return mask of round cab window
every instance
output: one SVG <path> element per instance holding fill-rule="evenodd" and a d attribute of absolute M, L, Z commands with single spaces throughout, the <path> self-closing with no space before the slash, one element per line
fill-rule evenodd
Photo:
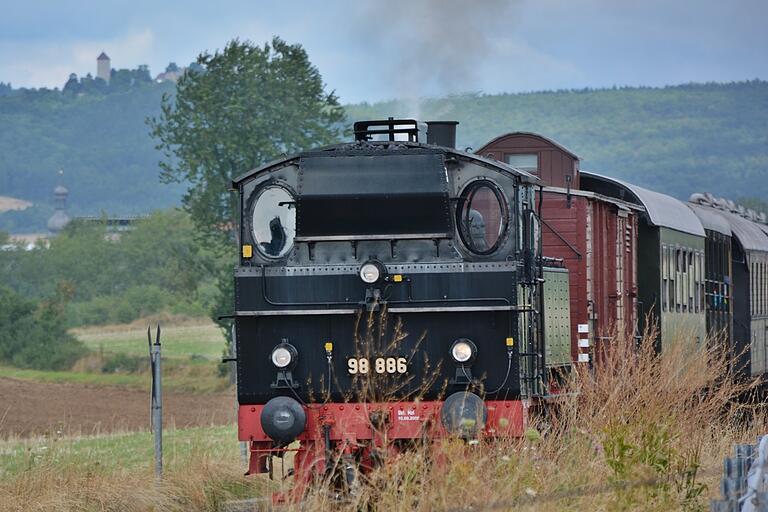
<path fill-rule="evenodd" d="M 262 254 L 270 258 L 279 258 L 285 256 L 292 248 L 295 235 L 296 223 L 296 211 L 293 205 L 293 198 L 287 190 L 278 186 L 269 186 L 262 190 L 254 202 L 252 209 L 252 219 L 251 224 L 255 245 Z"/>
<path fill-rule="evenodd" d="M 486 255 L 495 251 L 501 243 L 507 224 L 506 208 L 501 191 L 491 182 L 481 180 L 469 184 L 462 193 L 457 212 L 457 223 L 462 241 L 471 252 L 481 255 Z"/>

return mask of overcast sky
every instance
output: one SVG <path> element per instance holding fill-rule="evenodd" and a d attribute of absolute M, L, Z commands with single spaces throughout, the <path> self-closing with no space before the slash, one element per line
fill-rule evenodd
<path fill-rule="evenodd" d="M 473 91 L 490 93 L 623 85 L 655 85 L 768 78 L 768 0 L 499 0 L 275 1 L 147 0 L 87 2 L 83 0 L 32 1 L 6 0 L 0 12 L 0 80 L 18 87 L 62 87 L 70 72 L 95 74 L 97 54 L 105 50 L 116 69 L 148 64 L 153 75 L 163 70 L 170 60 L 186 66 L 203 50 L 214 51 L 235 37 L 261 43 L 275 35 L 304 45 L 328 85 L 345 103 Z"/>

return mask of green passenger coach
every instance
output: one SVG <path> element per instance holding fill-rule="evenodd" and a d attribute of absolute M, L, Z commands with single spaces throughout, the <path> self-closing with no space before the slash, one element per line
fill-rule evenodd
<path fill-rule="evenodd" d="M 638 244 L 638 316 L 642 329 L 651 327 L 659 334 L 659 349 L 663 348 L 676 339 L 691 339 L 700 344 L 706 336 L 705 273 L 704 259 L 705 243 L 705 231 L 695 214 L 682 202 L 669 196 L 609 177 L 582 171 L 582 188 L 633 203 L 643 207 L 645 211 L 639 223 Z"/>

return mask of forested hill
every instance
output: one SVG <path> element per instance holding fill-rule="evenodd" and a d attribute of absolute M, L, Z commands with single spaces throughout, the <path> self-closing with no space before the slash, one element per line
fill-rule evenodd
<path fill-rule="evenodd" d="M 726 84 L 696 84 L 659 88 L 630 88 L 495 95 L 466 95 L 415 102 L 398 101 L 347 106 L 349 120 L 400 116 L 459 121 L 459 146 L 478 148 L 497 135 L 511 131 L 536 131 L 555 139 L 582 157 L 582 168 L 618 177 L 686 199 L 692 191 L 704 190 L 733 198 L 768 198 L 768 81 L 755 81 Z M 71 191 L 71 214 L 137 213 L 178 203 L 183 187 L 163 185 L 157 180 L 159 154 L 154 150 L 144 118 L 158 114 L 161 94 L 172 90 L 172 84 L 148 84 L 115 94 L 74 95 L 51 91 L 0 95 L 0 194 L 34 202 L 37 206 L 26 211 L 0 214 L 0 230 L 29 231 L 43 229 L 52 209 L 52 190 L 57 181 L 56 170 L 65 169 L 64 183 Z"/>
<path fill-rule="evenodd" d="M 159 114 L 162 93 L 173 93 L 174 84 L 169 82 L 159 84 L 151 82 L 109 93 L 92 92 L 80 95 L 51 90 L 22 90 L 0 96 L 0 196 L 9 196 L 33 202 L 35 206 L 25 211 L 0 214 L 0 230 L 23 231 L 45 231 L 46 221 L 53 211 L 53 189 L 60 181 L 71 191 L 68 204 L 70 215 L 98 215 L 102 212 L 115 215 L 138 214 L 178 204 L 184 187 L 160 184 L 157 164 L 161 155 L 155 150 L 145 118 Z M 65 171 L 59 179 L 58 170 Z"/>
<path fill-rule="evenodd" d="M 638 184 L 687 200 L 692 191 L 707 191 L 732 198 L 768 199 L 768 81 L 755 81 L 727 84 L 695 84 L 658 88 L 623 88 L 518 94 L 463 96 L 424 101 L 419 104 L 419 120 L 459 120 L 457 145 L 477 149 L 496 136 L 513 131 L 538 132 L 556 140 L 581 157 L 583 169 L 630 180 Z M 414 115 L 413 103 L 388 102 L 369 105 L 354 105 L 347 108 L 352 119 Z"/>

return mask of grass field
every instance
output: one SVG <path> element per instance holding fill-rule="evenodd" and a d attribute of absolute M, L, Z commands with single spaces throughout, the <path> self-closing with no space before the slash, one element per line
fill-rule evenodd
<path fill-rule="evenodd" d="M 26 380 L 31 380 L 43 382 L 61 382 L 99 386 L 111 386 L 146 387 L 148 381 L 146 375 L 122 374 L 111 374 L 91 372 L 61 371 L 49 371 L 41 370 L 19 369 L 14 367 L 0 366 L 0 377 L 5 377 Z M 172 388 L 174 384 L 170 384 Z"/>
<path fill-rule="evenodd" d="M 153 438 L 149 431 L 97 436 L 67 437 L 42 437 L 0 441 L 0 480 L 16 476 L 24 472 L 52 465 L 63 467 L 77 467 L 84 471 L 94 471 L 104 474 L 118 471 L 151 472 L 153 465 Z M 164 465 L 170 471 L 180 470 L 190 463 L 191 458 L 212 457 L 239 463 L 239 448 L 236 429 L 233 425 L 168 430 L 164 431 Z"/>
<path fill-rule="evenodd" d="M 0 441 L 0 508 L 4 511 L 28 511 L 75 510 L 80 511 L 221 510 L 224 502 L 232 499 L 262 497 L 269 494 L 270 483 L 264 476 L 245 477 L 234 426 L 180 429 L 166 431 L 164 438 L 164 477 L 161 484 L 154 479 L 153 444 L 151 434 L 147 432 L 71 438 L 42 438 Z"/>
<path fill-rule="evenodd" d="M 161 326 L 161 341 L 164 356 L 169 358 L 192 359 L 205 359 L 211 361 L 217 361 L 221 359 L 225 341 L 220 328 L 212 322 L 202 322 L 198 325 L 179 325 Z M 105 352 L 144 356 L 148 352 L 146 327 L 138 329 L 134 323 L 123 326 L 91 327 L 83 329 L 74 329 L 70 331 L 89 348 L 95 352 L 105 351 Z M 154 338 L 155 333 L 153 324 L 152 334 Z"/>
<path fill-rule="evenodd" d="M 77 363 L 71 371 L 41 371 L 0 366 L 0 377 L 6 377 L 44 382 L 62 382 L 100 386 L 111 386 L 145 388 L 148 384 L 148 364 L 140 359 L 148 356 L 146 325 L 151 321 L 142 320 L 130 324 L 122 325 L 96 326 L 71 330 L 91 352 L 87 357 Z M 207 319 L 175 318 L 162 323 L 161 338 L 164 367 L 164 385 L 173 390 L 197 392 L 219 391 L 229 386 L 229 381 L 219 375 L 219 365 L 225 346 L 225 340 L 220 328 Z M 104 362 L 116 355 L 123 355 L 134 359 L 133 363 L 137 368 L 104 372 Z M 157 322 L 153 320 L 153 338 L 155 334 L 154 326 Z"/>
<path fill-rule="evenodd" d="M 5 366 L 0 366 L 0 377 L 43 382 L 80 384 L 92 386 L 109 386 L 145 389 L 149 386 L 150 376 L 148 371 L 142 371 L 138 373 L 104 373 L 97 370 L 89 371 L 52 371 L 21 369 Z M 204 393 L 221 391 L 230 386 L 229 379 L 218 374 L 218 365 L 214 362 L 203 363 L 195 362 L 188 364 L 181 362 L 166 361 L 163 368 L 163 387 L 167 390 L 181 391 L 195 393 Z"/>

